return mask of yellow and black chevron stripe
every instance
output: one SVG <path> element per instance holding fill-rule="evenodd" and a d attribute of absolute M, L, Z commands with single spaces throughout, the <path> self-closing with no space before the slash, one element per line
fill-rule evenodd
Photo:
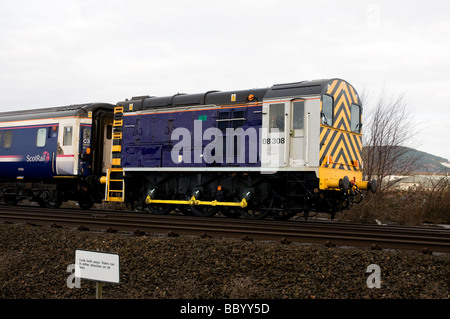
<path fill-rule="evenodd" d="M 351 104 L 361 105 L 359 98 L 355 90 L 350 84 L 343 80 L 335 79 L 330 82 L 324 94 L 331 96 L 333 99 L 334 112 L 333 113 L 333 126 L 321 125 L 320 130 L 320 151 L 321 167 L 351 171 L 362 171 L 360 166 L 362 159 L 362 147 L 361 134 L 352 132 L 350 127 L 351 121 Z"/>
<path fill-rule="evenodd" d="M 329 128 L 321 127 L 320 132 L 321 147 L 320 152 L 320 157 L 322 161 L 321 166 L 323 167 L 336 169 L 360 171 L 361 169 L 360 165 L 362 161 L 362 147 L 361 136 L 362 135 Z"/>

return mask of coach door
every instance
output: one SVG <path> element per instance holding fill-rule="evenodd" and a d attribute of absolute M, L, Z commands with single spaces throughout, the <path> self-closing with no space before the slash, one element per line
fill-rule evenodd
<path fill-rule="evenodd" d="M 287 148 L 288 144 L 289 122 L 288 122 L 290 110 L 290 101 L 265 101 L 263 105 L 263 122 L 261 134 L 261 167 L 270 171 L 275 171 L 279 168 L 287 166 L 288 161 L 288 152 Z"/>
<path fill-rule="evenodd" d="M 112 137 L 113 131 L 113 119 L 107 119 L 105 120 L 104 127 L 103 154 L 102 169 L 102 173 L 106 173 L 108 168 L 110 168 L 112 160 L 112 155 L 113 135 Z"/>
<path fill-rule="evenodd" d="M 289 144 L 289 166 L 304 166 L 306 163 L 306 152 L 307 140 L 305 132 L 308 132 L 309 116 L 308 112 L 305 115 L 305 105 L 306 101 L 302 99 L 303 100 L 295 100 L 291 102 L 290 123 L 290 129 L 289 133 L 290 139 Z"/>
<path fill-rule="evenodd" d="M 79 126 L 75 119 L 62 119 L 59 124 L 58 144 L 56 162 L 56 175 L 75 175 L 75 173 L 78 168 L 78 161 L 76 160 L 78 157 L 78 148 Z"/>

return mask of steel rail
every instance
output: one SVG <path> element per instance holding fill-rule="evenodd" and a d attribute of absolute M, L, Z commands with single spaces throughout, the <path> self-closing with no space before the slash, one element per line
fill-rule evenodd
<path fill-rule="evenodd" d="M 249 220 L 240 218 L 184 216 L 171 214 L 167 215 L 159 215 L 136 213 L 121 211 L 112 211 L 94 210 L 86 211 L 78 209 L 46 209 L 38 207 L 11 206 L 0 206 L 0 221 L 38 225 L 49 225 L 72 228 L 143 233 L 165 233 L 171 236 L 176 235 L 188 235 L 218 237 L 230 237 L 247 239 L 270 240 L 280 240 L 284 242 L 293 242 L 309 244 L 324 244 L 330 246 L 346 246 L 369 247 L 373 249 L 404 249 L 421 250 L 425 252 L 435 252 L 450 253 L 450 229 L 434 227 L 415 227 L 380 225 L 355 224 L 335 222 L 324 222 L 297 220 L 284 221 L 268 220 Z"/>

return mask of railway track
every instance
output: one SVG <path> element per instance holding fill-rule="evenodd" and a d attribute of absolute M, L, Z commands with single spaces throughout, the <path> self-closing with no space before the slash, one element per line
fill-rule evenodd
<path fill-rule="evenodd" d="M 285 221 L 233 219 L 219 216 L 203 218 L 194 216 L 141 214 L 129 212 L 93 210 L 85 211 L 78 209 L 47 209 L 30 206 L 0 206 L 0 222 L 7 223 L 22 223 L 34 225 L 70 228 L 85 230 L 133 233 L 137 234 L 164 233 L 169 236 L 188 235 L 207 237 L 228 237 L 241 238 L 245 240 L 276 240 L 285 243 L 295 242 L 309 244 L 318 244 L 332 246 L 344 246 L 367 247 L 374 249 L 403 249 L 420 250 L 426 253 L 436 252 L 450 253 L 450 229 L 427 227 L 428 228 L 354 224 L 335 222 L 322 222 L 298 220 Z"/>

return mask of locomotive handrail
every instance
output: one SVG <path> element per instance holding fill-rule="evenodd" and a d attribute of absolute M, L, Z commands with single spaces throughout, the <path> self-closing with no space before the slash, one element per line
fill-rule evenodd
<path fill-rule="evenodd" d="M 55 165 L 56 167 L 55 162 L 55 158 L 56 160 L 55 153 L 56 152 L 52 152 L 52 173 L 55 174 L 56 174 Z"/>
<path fill-rule="evenodd" d="M 226 206 L 239 207 L 243 208 L 247 207 L 247 201 L 244 197 L 240 202 L 220 202 L 216 200 L 210 201 L 205 201 L 197 200 L 193 195 L 190 200 L 166 200 L 152 199 L 149 194 L 145 200 L 146 205 L 147 204 L 178 204 L 194 206 L 195 205 L 199 205 L 222 206 Z"/>
<path fill-rule="evenodd" d="M 217 119 L 216 122 L 232 121 L 245 120 L 247 119 L 245 118 L 231 118 L 229 119 Z"/>

